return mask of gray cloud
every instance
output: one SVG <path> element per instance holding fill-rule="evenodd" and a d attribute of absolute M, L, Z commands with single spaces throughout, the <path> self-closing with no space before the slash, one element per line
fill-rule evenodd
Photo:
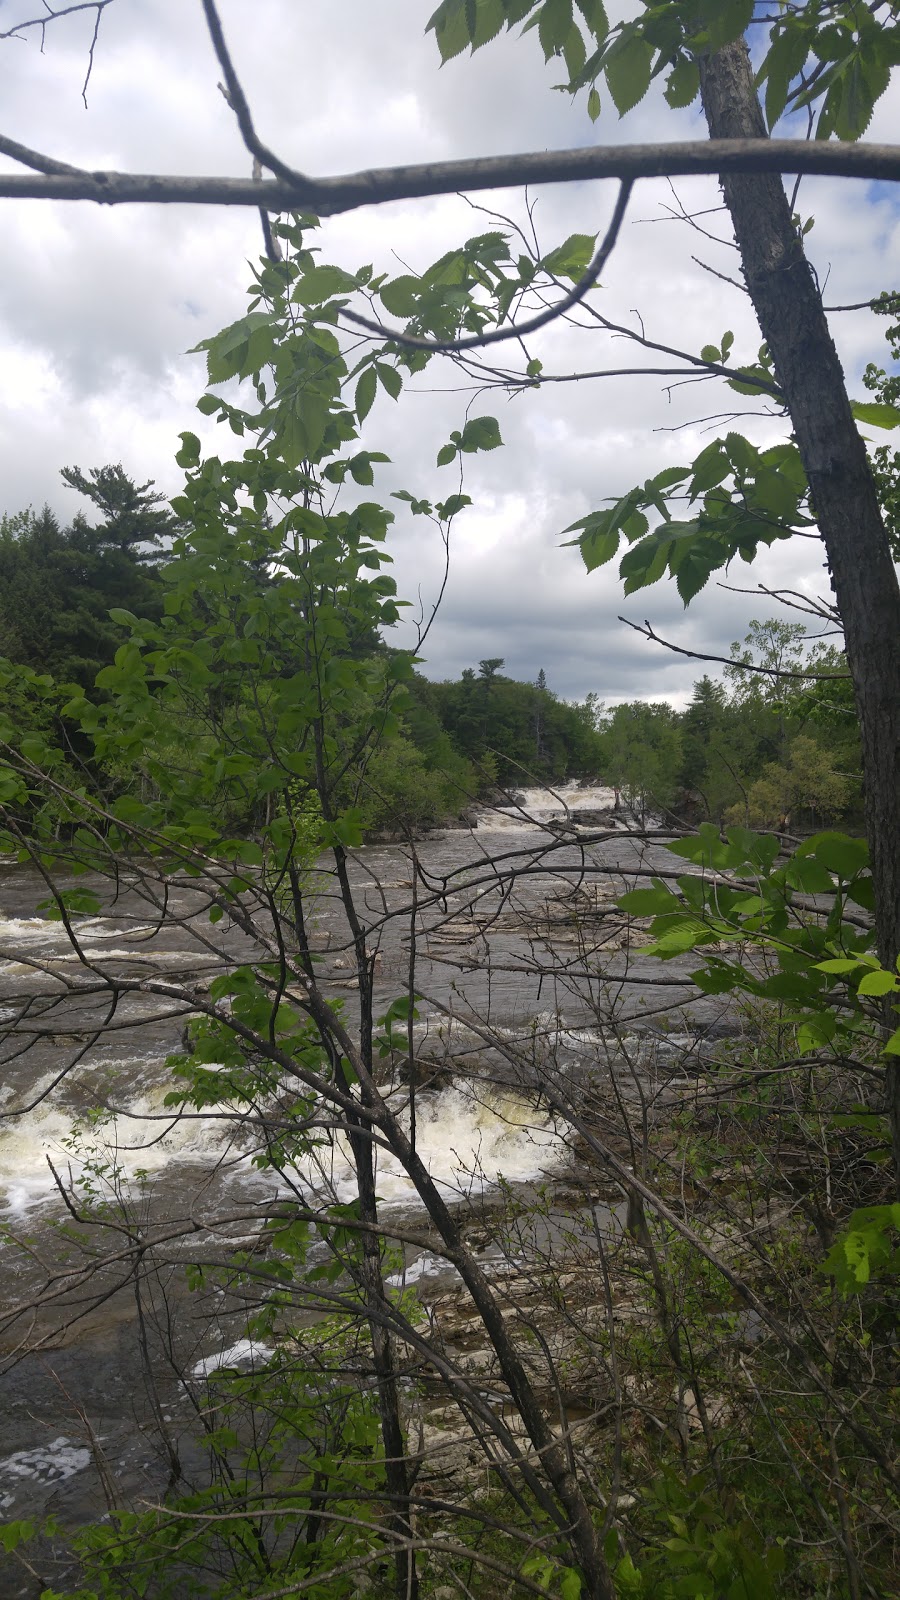
<path fill-rule="evenodd" d="M 723 423 L 706 420 L 734 406 L 758 444 L 784 436 L 784 422 L 715 384 L 683 384 L 648 376 L 549 385 L 516 398 L 474 388 L 447 364 L 434 363 L 398 405 L 379 397 L 363 441 L 392 455 L 378 491 L 407 487 L 434 499 L 450 491 L 454 469 L 436 469 L 436 451 L 468 407 L 498 415 L 506 448 L 466 460 L 465 489 L 476 503 L 457 521 L 446 599 L 427 643 L 427 673 L 444 677 L 488 654 L 505 656 L 508 672 L 531 678 L 542 665 L 556 691 L 574 698 L 592 689 L 609 699 L 683 697 L 704 667 L 667 655 L 621 627 L 617 613 L 644 618 L 682 646 L 722 653 L 772 601 L 729 593 L 711 582 L 686 613 L 673 587 L 661 585 L 624 601 L 614 569 L 586 576 L 576 551 L 558 548 L 565 526 L 667 464 L 687 462 Z M 249 267 L 261 245 L 255 216 L 180 208 L 114 210 L 6 203 L 0 305 L 0 445 L 5 465 L 3 503 L 10 510 L 47 499 L 68 515 L 78 503 L 58 482 L 60 466 L 115 461 L 175 492 L 177 433 L 191 427 L 220 452 L 232 444 L 194 410 L 204 365 L 186 349 L 242 312 Z M 670 113 L 657 92 L 620 124 L 607 110 L 596 129 L 552 84 L 533 40 L 509 40 L 441 69 L 415 0 L 346 0 L 297 6 L 286 0 L 223 0 L 222 16 L 262 134 L 289 160 L 313 172 L 613 139 L 669 138 L 702 133 L 696 112 Z M 104 21 L 87 114 L 79 100 L 89 30 L 73 21 L 50 30 L 46 47 L 6 45 L 6 127 L 13 136 L 77 163 L 147 170 L 246 173 L 249 161 L 225 102 L 198 6 L 134 0 L 110 8 Z M 745 293 L 723 280 L 740 275 L 716 183 L 700 179 L 641 184 L 595 303 L 606 317 L 692 351 L 732 329 L 737 360 L 754 356 L 760 337 Z M 900 212 L 885 186 L 806 180 L 797 207 L 816 216 L 809 249 L 830 303 L 854 302 L 892 284 Z M 451 197 L 355 213 L 326 223 L 319 238 L 325 257 L 389 270 L 419 269 L 470 234 L 498 224 Z M 670 364 L 598 329 L 582 311 L 571 325 L 555 325 L 529 346 L 551 372 Z M 610 185 L 546 188 L 531 197 L 542 250 L 574 231 L 597 232 L 610 212 Z M 397 519 L 391 545 L 401 592 L 430 606 L 441 584 L 441 550 L 431 530 L 395 503 Z M 817 545 L 781 546 L 727 581 L 818 590 L 825 584 Z M 886 349 L 869 316 L 835 316 L 836 337 L 852 383 Z M 896 87 L 879 107 L 873 137 L 892 137 L 900 113 Z M 497 193 L 481 201 L 528 227 L 522 195 Z M 697 229 L 673 218 L 679 204 L 699 215 Z"/>

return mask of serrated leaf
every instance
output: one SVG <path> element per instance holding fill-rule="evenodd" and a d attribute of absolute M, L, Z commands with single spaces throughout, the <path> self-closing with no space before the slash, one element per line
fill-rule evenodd
<path fill-rule="evenodd" d="M 457 494 L 450 497 L 438 506 L 438 512 L 443 520 L 449 520 L 471 504 L 471 497 L 464 494 Z"/>
<path fill-rule="evenodd" d="M 470 419 L 463 429 L 458 448 L 467 453 L 471 453 L 482 450 L 489 451 L 503 445 L 497 420 L 490 415 Z"/>
<path fill-rule="evenodd" d="M 472 42 L 472 27 L 474 4 L 467 6 L 466 0 L 444 0 L 430 18 L 426 26 L 426 31 L 433 31 L 443 64 L 463 51 Z"/>
<path fill-rule="evenodd" d="M 359 422 L 362 423 L 371 409 L 377 390 L 377 376 L 374 367 L 368 367 L 361 375 L 357 383 L 355 391 L 355 408 Z"/>
<path fill-rule="evenodd" d="M 606 80 L 612 98 L 621 117 L 641 101 L 650 85 L 654 52 L 652 47 L 642 35 L 633 29 L 621 34 L 606 58 L 605 67 Z"/>
<path fill-rule="evenodd" d="M 337 295 L 351 293 L 356 287 L 356 280 L 347 273 L 335 265 L 324 263 L 313 266 L 299 278 L 290 296 L 294 302 L 308 306 L 321 304 Z"/>
<path fill-rule="evenodd" d="M 680 596 L 685 606 L 704 588 L 713 570 L 721 566 L 721 557 L 719 552 L 712 558 L 708 552 L 698 548 L 689 550 L 679 562 L 676 574 L 676 585 Z"/>
<path fill-rule="evenodd" d="M 383 285 L 379 291 L 380 298 L 386 309 L 394 315 L 405 318 L 411 317 L 416 311 L 422 290 L 421 280 L 407 273 Z"/>
<path fill-rule="evenodd" d="M 608 531 L 594 530 L 586 532 L 578 542 L 580 546 L 586 570 L 592 572 L 609 561 L 617 554 L 620 542 L 620 534 L 614 530 Z"/>
<path fill-rule="evenodd" d="M 380 362 L 375 364 L 375 372 L 383 387 L 392 399 L 397 400 L 402 392 L 403 382 L 401 373 L 395 368 Z"/>
<path fill-rule="evenodd" d="M 573 23 L 572 8 L 572 0 L 545 0 L 538 17 L 538 34 L 547 61 L 562 49 Z"/>
<path fill-rule="evenodd" d="M 879 970 L 866 974 L 858 985 L 858 994 L 865 996 L 872 996 L 879 997 L 897 991 L 900 987 L 900 980 L 889 971 Z"/>
<path fill-rule="evenodd" d="M 709 47 L 715 50 L 737 38 L 745 32 L 753 18 L 754 8 L 754 0 L 713 0 L 713 3 L 704 5 L 704 19 L 706 26 Z"/>
<path fill-rule="evenodd" d="M 672 109 L 685 108 L 691 105 L 699 93 L 700 86 L 699 73 L 699 64 L 688 56 L 682 55 L 678 59 L 667 80 L 665 90 L 665 99 Z"/>
<path fill-rule="evenodd" d="M 554 276 L 567 278 L 576 283 L 584 273 L 594 254 L 597 236 L 577 233 L 568 237 L 563 244 L 543 258 L 540 264 L 543 269 Z"/>
<path fill-rule="evenodd" d="M 900 426 L 900 408 L 887 403 L 871 402 L 853 402 L 851 408 L 855 419 L 860 422 L 887 430 L 891 430 Z"/>
<path fill-rule="evenodd" d="M 797 23 L 796 19 L 791 19 L 781 33 L 777 35 L 767 55 L 757 81 L 766 81 L 765 107 L 767 124 L 770 132 L 784 111 L 791 83 L 801 72 L 809 52 L 806 33 Z"/>

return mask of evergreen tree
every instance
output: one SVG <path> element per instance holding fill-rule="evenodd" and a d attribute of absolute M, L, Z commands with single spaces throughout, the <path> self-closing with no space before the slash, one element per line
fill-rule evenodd
<path fill-rule="evenodd" d="M 93 470 L 90 483 L 75 468 L 64 471 L 65 480 L 84 491 L 104 513 L 107 521 L 94 528 L 80 515 L 65 529 L 47 506 L 39 515 L 30 510 L 0 519 L 0 655 L 62 680 L 90 686 L 121 644 L 121 630 L 108 615 L 116 608 L 155 618 L 161 613 L 161 585 L 154 563 L 163 553 L 154 546 L 177 523 L 156 504 L 161 497 L 148 494 L 149 484 L 138 488 L 119 466 Z M 146 546 L 152 549 L 153 560 L 148 559 Z"/>
<path fill-rule="evenodd" d="M 161 494 L 153 493 L 153 479 L 138 487 L 119 464 L 90 469 L 86 476 L 78 466 L 60 469 L 63 480 L 90 500 L 102 514 L 104 520 L 94 531 L 99 540 L 130 554 L 136 561 L 156 561 L 161 557 L 161 542 L 176 535 L 180 525 Z"/>

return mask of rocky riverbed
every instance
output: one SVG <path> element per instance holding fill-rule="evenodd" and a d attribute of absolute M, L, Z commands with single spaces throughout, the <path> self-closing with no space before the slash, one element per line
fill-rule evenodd
<path fill-rule="evenodd" d="M 228 1363 L 252 1361 L 262 1354 L 241 1344 L 241 1316 L 220 1299 L 186 1294 L 180 1265 L 196 1248 L 196 1236 L 173 1241 L 158 1292 L 178 1312 L 168 1346 L 156 1323 L 141 1354 L 133 1287 L 110 1269 L 102 1283 L 63 1276 L 84 1267 L 92 1236 L 67 1211 L 62 1189 L 89 1181 L 93 1162 L 114 1163 L 119 1200 L 133 1220 L 158 1228 L 189 1215 L 201 1218 L 206 1247 L 225 1256 L 238 1238 L 253 1239 L 281 1190 L 254 1165 L 244 1129 L 217 1113 L 180 1119 L 165 1109 L 166 1057 L 181 1041 L 185 1008 L 139 992 L 128 996 L 104 1025 L 105 998 L 72 981 L 85 973 L 170 974 L 201 986 L 253 953 L 244 935 L 225 924 L 211 942 L 201 894 L 185 888 L 170 896 L 166 920 L 158 919 L 138 890 L 120 884 L 115 902 L 79 925 L 79 949 L 36 908 L 46 891 L 28 868 L 0 865 L 0 1027 L 5 1027 L 0 1137 L 0 1190 L 6 1234 L 0 1245 L 5 1308 L 27 1301 L 55 1273 L 58 1300 L 6 1326 L 0 1387 L 0 1505 L 6 1518 L 59 1513 L 68 1523 L 101 1514 L 112 1491 L 129 1502 L 162 1494 L 172 1464 L 159 1436 L 164 1415 L 190 1468 L 192 1402 L 177 1371 L 205 1385 Z M 379 845 L 357 852 L 351 866 L 354 894 L 367 928 L 377 1011 L 406 991 L 413 949 L 418 1000 L 414 1045 L 419 1147 L 451 1203 L 466 1210 L 465 1228 L 484 1233 L 484 1258 L 516 1315 L 542 1315 L 540 1260 L 551 1242 L 556 1265 L 571 1249 L 572 1297 L 587 1305 L 582 1246 L 588 1230 L 618 1228 L 621 1195 L 578 1177 L 578 1154 L 539 1098 L 548 1073 L 570 1082 L 609 1084 L 617 1093 L 665 1106 L 711 1039 L 735 1028 L 734 1018 L 689 983 L 689 961 L 650 963 L 615 905 L 638 871 L 672 862 L 660 844 L 613 829 L 602 839 L 577 839 L 578 813 L 611 809 L 570 790 L 563 796 L 521 795 L 519 804 L 480 816 L 477 830 L 441 834 L 412 847 Z M 413 1287 L 455 1359 L 494 1384 L 491 1359 L 453 1275 L 425 1235 L 396 1274 L 396 1292 Z M 344 910 L 327 875 L 317 882 L 313 942 L 325 991 L 352 1009 L 357 981 Z M 493 1227 L 511 1194 L 528 1195 L 550 1183 L 529 1259 L 509 1248 L 509 1232 Z M 301 1192 L 349 1196 L 353 1171 L 340 1139 L 328 1158 L 292 1175 Z M 423 1448 L 462 1461 L 472 1442 L 436 1396 L 425 1404 Z M 381 1160 L 378 1187 L 396 1227 L 423 1229 L 411 1184 L 400 1170 Z M 8 1561 L 3 1580 L 10 1598 L 40 1594 L 34 1575 Z M 383 1073 L 398 1097 L 409 1093 L 409 1063 L 388 1056 Z M 603 1404 L 574 1383 L 571 1412 Z M 102 1289 L 105 1298 L 84 1316 L 82 1302 Z M 52 1549 L 42 1584 L 57 1580 Z"/>

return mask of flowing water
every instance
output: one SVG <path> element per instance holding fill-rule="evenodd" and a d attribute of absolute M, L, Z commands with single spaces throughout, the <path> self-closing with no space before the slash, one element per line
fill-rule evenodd
<path fill-rule="evenodd" d="M 212 949 L 201 895 L 182 890 L 172 896 L 165 926 L 134 889 L 121 891 L 108 915 L 78 919 L 76 952 L 63 925 L 34 912 L 46 889 L 29 869 L 0 863 L 0 1028 L 17 1024 L 5 1043 L 0 1091 L 0 1217 L 22 1218 L 60 1204 L 53 1170 L 82 1174 L 91 1149 L 117 1166 L 125 1182 L 137 1175 L 193 1183 L 200 1167 L 220 1185 L 260 1185 L 251 1155 L 223 1113 L 177 1118 L 163 1104 L 172 1084 L 164 1059 L 180 1046 L 184 1007 L 137 992 L 121 999 L 111 1020 L 104 990 L 68 996 L 65 984 L 102 974 L 206 983 L 251 950 L 236 929 L 216 930 Z M 576 975 L 580 950 L 576 925 L 598 884 L 622 885 L 640 850 L 630 838 L 570 848 L 545 830 L 612 808 L 612 789 L 569 784 L 557 790 L 527 789 L 505 806 L 481 810 L 475 830 L 442 832 L 416 846 L 420 874 L 441 894 L 429 913 L 427 938 L 419 917 L 416 987 L 456 1013 L 455 1024 L 425 1005 L 416 1028 L 417 1048 L 462 1052 L 479 1042 L 465 1030 L 469 1012 L 502 1037 L 539 1039 L 555 1056 L 584 1057 L 596 1049 L 594 1001 Z M 545 1117 L 527 1115 L 526 1101 L 451 1084 L 420 1097 L 420 1145 L 434 1174 L 451 1190 L 467 1183 L 527 1179 L 564 1158 L 564 1148 Z M 413 866 L 405 846 L 379 845 L 359 851 L 352 865 L 354 888 L 376 955 L 376 1014 L 406 988 Z M 354 966 L 342 906 L 325 884 L 315 918 L 323 984 L 350 1009 L 354 1000 Z M 606 969 L 625 989 L 621 1012 L 626 1025 L 639 1023 L 682 1000 L 683 974 L 647 988 L 646 962 L 606 951 Z M 409 1196 L 408 1182 L 384 1160 L 379 1187 L 386 1201 Z M 340 1195 L 345 1196 L 350 1170 L 339 1145 L 330 1170 Z M 547 947 L 567 953 L 562 972 L 548 973 L 539 957 Z M 497 879 L 496 862 L 521 873 L 511 894 Z M 545 929 L 540 921 L 549 903 L 554 919 Z M 315 1162 L 305 1178 L 315 1188 Z"/>
<path fill-rule="evenodd" d="M 653 964 L 625 944 L 610 908 L 640 865 L 671 863 L 660 846 L 629 838 L 612 789 L 570 784 L 556 790 L 526 789 L 479 813 L 472 829 L 441 831 L 414 847 L 375 844 L 354 854 L 350 875 L 374 962 L 376 1016 L 406 990 L 414 938 L 419 1011 L 414 1030 L 415 1056 L 426 1066 L 415 1101 L 416 1147 L 449 1202 L 564 1173 L 572 1155 L 565 1136 L 533 1094 L 542 1071 L 588 1073 L 611 1056 L 603 1008 L 616 1005 L 615 1050 L 638 1038 L 671 1049 L 720 1021 L 718 1011 L 688 986 L 685 963 Z M 164 1103 L 173 1081 L 165 1057 L 180 1048 L 188 1007 L 171 996 L 135 988 L 112 1005 L 103 975 L 191 986 L 203 994 L 212 978 L 255 953 L 251 942 L 226 921 L 211 931 L 200 888 L 171 891 L 164 921 L 136 877 L 103 902 L 103 915 L 76 919 L 77 949 L 63 927 L 40 913 L 47 889 L 29 868 L 0 861 L 0 1219 L 12 1237 L 0 1241 L 0 1310 L 21 1298 L 38 1279 L 35 1259 L 66 1264 L 63 1245 L 46 1243 L 45 1226 L 68 1219 L 63 1195 L 108 1189 L 145 1219 L 200 1214 L 213 1232 L 218 1218 L 239 1213 L 252 1235 L 254 1210 L 286 1190 L 310 1200 L 351 1198 L 352 1165 L 342 1136 L 329 1137 L 281 1173 L 254 1164 L 260 1134 L 222 1106 L 179 1117 Z M 13 1516 L 62 1503 L 76 1516 L 85 1456 L 83 1434 L 59 1423 L 72 1410 L 59 1394 L 97 1388 L 96 1405 L 120 1462 L 147 1451 L 134 1432 L 134 1332 L 111 1300 L 110 1311 L 55 1339 L 51 1381 L 39 1362 L 14 1367 L 0 1393 L 0 1506 Z M 344 912 L 332 880 L 325 875 L 311 884 L 316 900 L 312 937 L 322 985 L 352 1021 L 356 979 Z M 187 1368 L 199 1377 L 254 1355 L 224 1325 L 195 1349 Z M 379 1151 L 377 1184 L 382 1203 L 397 1215 L 416 1219 L 416 1196 L 394 1159 Z M 407 1253 L 406 1281 L 426 1285 L 448 1269 L 426 1253 Z M 406 1106 L 410 1091 L 399 1079 L 385 1090 Z M 45 1429 L 35 1443 L 35 1415 Z"/>

